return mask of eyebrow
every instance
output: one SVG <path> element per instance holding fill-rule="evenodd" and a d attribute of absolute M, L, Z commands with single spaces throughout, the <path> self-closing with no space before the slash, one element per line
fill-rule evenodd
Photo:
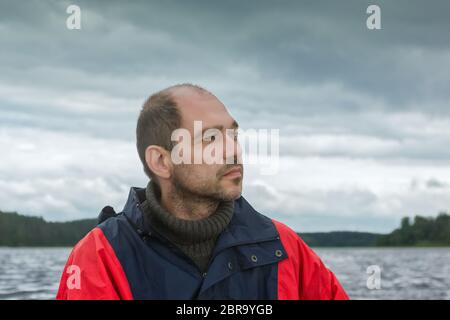
<path fill-rule="evenodd" d="M 218 126 L 213 126 L 205 128 L 203 128 L 202 133 L 202 134 L 206 131 L 210 129 L 216 129 L 220 131 L 221 131 L 225 128 L 221 125 L 216 125 Z M 234 120 L 231 126 L 232 129 L 236 129 L 240 126 L 239 125 L 236 121 L 237 120 Z"/>

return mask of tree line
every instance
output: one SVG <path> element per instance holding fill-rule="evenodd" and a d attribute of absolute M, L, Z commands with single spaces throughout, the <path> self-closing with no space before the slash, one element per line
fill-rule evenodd
<path fill-rule="evenodd" d="M 47 222 L 41 217 L 36 217 L 20 215 L 14 212 L 12 213 L 0 211 L 0 246 L 73 246 L 96 225 L 97 219 L 88 219 L 65 222 Z"/>
<path fill-rule="evenodd" d="M 430 217 L 416 216 L 412 219 L 403 217 L 399 228 L 388 234 L 379 234 L 375 233 L 342 231 L 328 232 L 304 233 L 299 234 L 308 245 L 315 247 L 350 247 L 395 246 L 450 246 L 450 215 L 441 212 L 437 217 Z M 88 219 L 65 222 L 47 222 L 41 217 L 24 216 L 14 212 L 0 212 L 0 246 L 73 246 L 97 225 L 97 219 Z"/>
<path fill-rule="evenodd" d="M 402 218 L 400 227 L 389 234 L 381 236 L 377 241 L 377 245 L 382 246 L 450 246 L 450 215 L 442 211 L 437 217 L 431 217 L 415 216 L 413 220 L 408 217 Z"/>

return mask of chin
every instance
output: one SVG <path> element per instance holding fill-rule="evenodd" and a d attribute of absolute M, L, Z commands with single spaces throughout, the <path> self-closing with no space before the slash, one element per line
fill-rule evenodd
<path fill-rule="evenodd" d="M 224 199 L 229 200 L 234 200 L 238 199 L 241 195 L 242 191 L 242 186 L 240 182 L 238 185 L 226 186 L 224 186 L 223 191 Z"/>

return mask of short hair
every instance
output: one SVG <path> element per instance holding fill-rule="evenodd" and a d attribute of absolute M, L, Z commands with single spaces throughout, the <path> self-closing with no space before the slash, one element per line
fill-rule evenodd
<path fill-rule="evenodd" d="M 137 122 L 136 135 L 136 144 L 138 153 L 143 166 L 144 171 L 147 176 L 154 181 L 158 182 L 154 174 L 148 166 L 145 160 L 145 150 L 151 145 L 155 145 L 163 147 L 166 151 L 171 151 L 175 145 L 171 140 L 172 132 L 181 126 L 181 115 L 179 111 L 175 100 L 172 93 L 175 89 L 182 88 L 187 88 L 192 89 L 201 94 L 211 93 L 200 86 L 187 83 L 175 85 L 162 90 L 152 95 L 147 99 L 142 108 Z"/>

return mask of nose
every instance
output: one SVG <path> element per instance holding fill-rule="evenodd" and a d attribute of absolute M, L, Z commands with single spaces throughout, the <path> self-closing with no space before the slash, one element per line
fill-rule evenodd
<path fill-rule="evenodd" d="M 239 142 L 237 138 L 237 132 L 238 131 L 234 130 L 229 134 L 225 134 L 225 141 L 224 160 L 225 158 L 227 164 L 231 163 L 235 164 L 242 163 L 241 159 L 242 155 L 242 151 Z"/>

